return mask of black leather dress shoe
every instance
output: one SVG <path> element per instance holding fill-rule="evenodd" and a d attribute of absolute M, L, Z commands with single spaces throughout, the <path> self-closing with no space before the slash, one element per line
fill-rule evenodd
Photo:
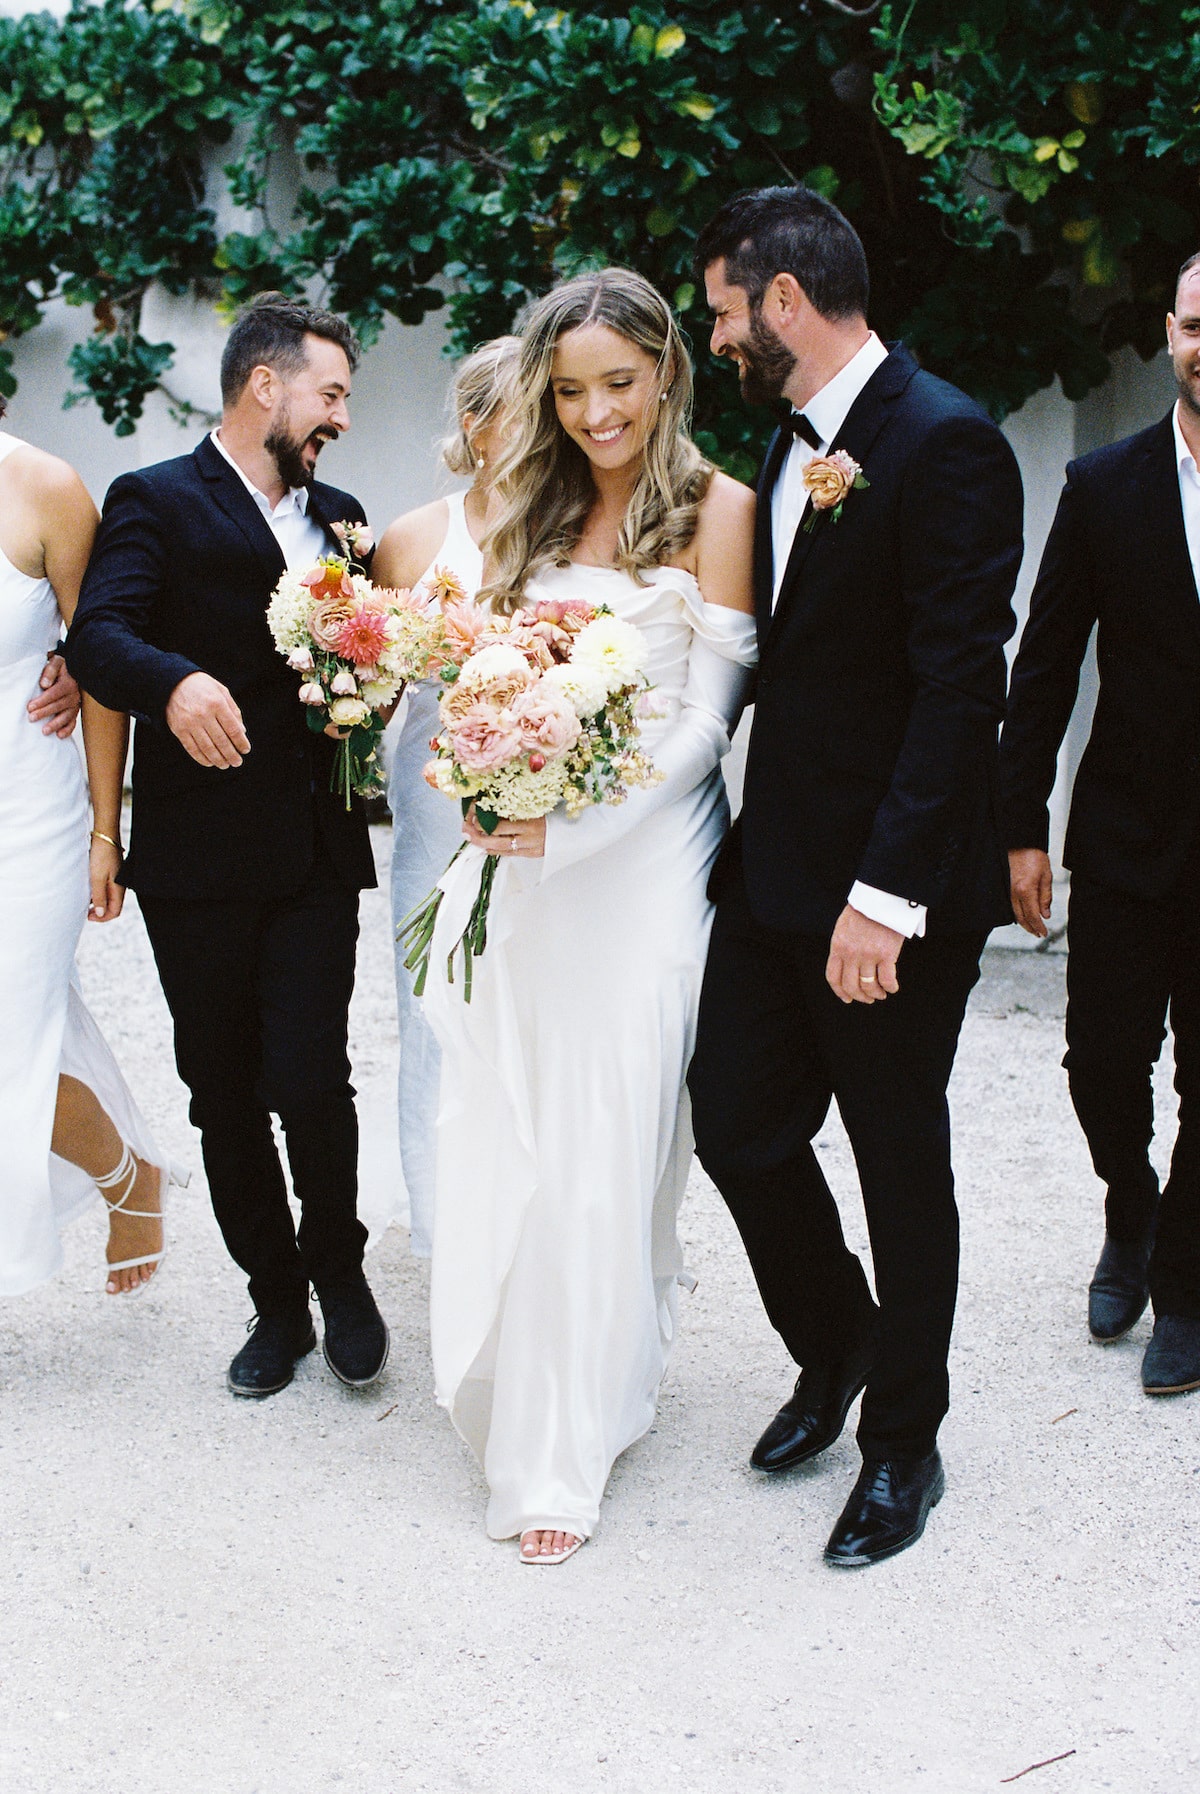
<path fill-rule="evenodd" d="M 797 1379 L 793 1394 L 764 1432 L 752 1452 L 750 1462 L 754 1468 L 772 1473 L 791 1468 L 817 1455 L 840 1437 L 852 1401 L 864 1389 L 873 1359 L 873 1342 L 867 1342 L 854 1352 L 830 1364 L 806 1366 Z"/>
<path fill-rule="evenodd" d="M 1149 1301 L 1148 1270 L 1154 1235 L 1153 1227 L 1140 1240 L 1128 1242 L 1114 1240 L 1107 1235 L 1089 1287 L 1088 1324 L 1093 1341 L 1103 1344 L 1112 1343 L 1124 1336 L 1138 1322 Z"/>
<path fill-rule="evenodd" d="M 1146 1394 L 1165 1395 L 1181 1393 L 1200 1388 L 1200 1320 L 1176 1315 L 1164 1314 L 1156 1317 L 1153 1333 L 1144 1355 L 1141 1376 Z"/>
<path fill-rule="evenodd" d="M 858 1567 L 872 1564 L 903 1550 L 922 1536 L 930 1509 L 941 1500 L 945 1487 L 944 1469 L 937 1449 L 924 1458 L 901 1457 L 865 1461 L 853 1490 L 825 1548 L 825 1562 L 837 1566 Z"/>
<path fill-rule="evenodd" d="M 250 1324 L 252 1331 L 250 1337 L 231 1362 L 227 1375 L 229 1391 L 239 1396 L 262 1397 L 278 1392 L 292 1382 L 296 1361 L 314 1349 L 317 1343 L 310 1312 L 305 1308 L 301 1315 L 288 1319 L 268 1315 L 256 1316 Z"/>
<path fill-rule="evenodd" d="M 381 1374 L 387 1362 L 390 1344 L 389 1333 L 364 1276 L 360 1273 L 317 1290 L 324 1319 L 323 1354 L 330 1369 L 345 1384 L 354 1388 L 366 1387 Z"/>

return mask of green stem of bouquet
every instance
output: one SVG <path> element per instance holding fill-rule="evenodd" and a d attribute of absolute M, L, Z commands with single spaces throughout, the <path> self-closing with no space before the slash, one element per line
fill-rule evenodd
<path fill-rule="evenodd" d="M 487 945 L 487 917 L 498 864 L 497 856 L 487 855 L 482 866 L 479 889 L 462 935 L 452 946 L 446 961 L 447 983 L 455 983 L 454 959 L 461 948 L 463 956 L 463 1001 L 470 1002 L 472 998 L 474 961 L 482 955 Z M 405 968 L 414 973 L 414 995 L 423 995 L 428 974 L 433 936 L 444 893 L 439 887 L 402 921 L 397 930 L 397 938 L 407 949 L 404 961 Z M 450 861 L 452 866 L 466 846 L 465 841 Z"/>

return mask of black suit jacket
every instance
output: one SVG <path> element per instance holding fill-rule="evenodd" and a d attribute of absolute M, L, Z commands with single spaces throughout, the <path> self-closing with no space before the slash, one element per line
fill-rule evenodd
<path fill-rule="evenodd" d="M 145 896 L 193 900 L 281 895 L 304 884 L 322 839 L 340 878 L 356 889 L 376 883 L 364 808 L 356 798 L 350 813 L 329 789 L 335 743 L 310 731 L 297 696 L 300 680 L 275 648 L 265 619 L 269 597 L 286 564 L 275 536 L 235 471 L 206 436 L 193 453 L 119 478 L 110 489 L 66 646 L 67 663 L 82 687 L 104 705 L 135 715 L 133 831 L 122 879 Z M 195 762 L 165 724 L 165 707 L 178 682 L 200 670 L 226 684 L 241 710 L 251 747 L 238 769 L 210 769 Z M 330 552 L 341 552 L 328 524 L 365 520 L 361 505 L 351 495 L 314 482 L 308 512 L 327 530 Z"/>
<path fill-rule="evenodd" d="M 798 530 L 774 613 L 770 497 L 792 435 L 776 433 L 759 479 L 755 575 L 760 661 L 742 813 L 714 873 L 713 895 L 739 860 L 752 912 L 766 926 L 828 936 L 856 879 L 928 908 L 927 933 L 979 930 L 1010 919 L 1006 865 L 996 807 L 996 746 L 1007 678 L 1002 647 L 1014 628 L 1011 597 L 1021 558 L 1022 490 L 1014 456 L 994 422 L 960 391 L 919 369 L 907 349 L 895 347 L 857 398 L 835 443 L 859 462 L 870 487 L 848 494 L 840 520 L 819 513 L 811 533 Z"/>
<path fill-rule="evenodd" d="M 1100 686 L 1090 738 L 1075 779 L 1064 856 L 1068 868 L 1131 895 L 1162 896 L 1179 875 L 1200 821 L 1200 604 L 1185 535 L 1171 414 L 1158 425 L 1071 462 L 1039 572 L 1013 673 L 1001 751 L 1001 790 L 1007 847 L 1048 847 L 1048 801 L 1055 779 L 1057 754 L 1075 702 L 1081 664 L 1095 624 Z"/>

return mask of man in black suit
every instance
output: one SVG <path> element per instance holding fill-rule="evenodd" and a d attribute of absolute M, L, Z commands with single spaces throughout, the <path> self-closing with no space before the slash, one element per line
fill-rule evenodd
<path fill-rule="evenodd" d="M 318 454 L 349 427 L 347 404 L 358 344 L 341 318 L 265 294 L 233 326 L 222 360 L 223 421 L 193 453 L 119 478 L 111 487 L 66 649 L 71 671 L 101 703 L 136 715 L 132 834 L 122 878 L 138 896 L 174 1025 L 178 1069 L 191 1094 L 214 1210 L 231 1255 L 248 1274 L 257 1324 L 229 1368 L 229 1386 L 237 1395 L 266 1396 L 292 1381 L 294 1362 L 316 1345 L 308 1299 L 311 1280 L 323 1308 L 325 1358 L 342 1381 L 360 1387 L 379 1375 L 387 1358 L 388 1334 L 361 1269 L 366 1232 L 357 1218 L 357 1124 L 347 1056 L 347 1019 L 354 974 L 359 889 L 376 884 L 365 813 L 329 790 L 334 743 L 308 729 L 297 675 L 275 649 L 265 616 L 269 597 L 285 567 L 304 568 L 341 549 L 332 524 L 366 521 L 356 498 L 314 480 Z M 272 1133 L 271 1112 L 280 1117 L 301 1218 L 297 1234 Z"/>
<path fill-rule="evenodd" d="M 1013 455 L 993 422 L 965 395 L 920 370 L 902 345 L 887 349 L 867 326 L 868 272 L 860 241 L 840 211 L 801 187 L 750 191 L 728 202 L 702 233 L 697 257 L 715 319 L 711 347 L 735 362 L 747 398 L 790 400 L 793 418 L 771 440 L 761 474 L 755 564 L 761 662 L 741 815 L 714 869 L 715 918 L 691 1079 L 698 1153 L 732 1209 L 770 1318 L 801 1369 L 793 1394 L 754 1448 L 753 1465 L 776 1472 L 813 1457 L 836 1439 L 860 1390 L 862 1471 L 825 1548 L 829 1563 L 869 1564 L 916 1541 L 945 1484 L 935 1436 L 948 1403 L 947 1355 L 956 1296 L 958 1240 L 946 1093 L 962 1019 L 988 929 L 1007 918 L 1005 863 L 995 812 L 996 741 L 1005 699 L 1004 643 L 1014 627 L 1010 600 L 1021 556 L 1022 491 Z M 811 1145 L 834 1096 L 854 1151 L 872 1244 L 877 1308 Z"/>
<path fill-rule="evenodd" d="M 1071 1098 L 1106 1193 L 1106 1237 L 1089 1291 L 1089 1330 L 1100 1344 L 1122 1338 L 1152 1299 L 1155 1323 L 1142 1365 L 1143 1386 L 1152 1395 L 1200 1388 L 1200 533 L 1200 255 L 1182 268 L 1167 331 L 1180 400 L 1160 424 L 1072 462 L 1040 569 L 1014 670 L 1001 751 L 1001 793 L 1016 919 L 1033 934 L 1045 935 L 1051 900 L 1047 806 L 1088 640 L 1095 626 L 1100 686 L 1090 738 L 1074 784 L 1063 860 L 1071 870 L 1066 1064 Z M 1179 1127 L 1168 1181 L 1161 1195 L 1148 1152 L 1153 1133 L 1152 1069 L 1161 1050 L 1169 1010 L 1174 1031 Z"/>

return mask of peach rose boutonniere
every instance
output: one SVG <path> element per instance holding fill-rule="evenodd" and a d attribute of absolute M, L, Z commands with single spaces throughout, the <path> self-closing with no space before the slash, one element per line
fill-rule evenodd
<path fill-rule="evenodd" d="M 807 533 L 813 530 L 821 514 L 830 512 L 833 524 L 840 520 L 846 498 L 851 491 L 867 489 L 870 483 L 865 477 L 859 464 L 844 450 L 837 450 L 827 455 L 813 457 L 803 470 L 802 479 L 810 494 L 810 509 L 803 527 Z"/>

